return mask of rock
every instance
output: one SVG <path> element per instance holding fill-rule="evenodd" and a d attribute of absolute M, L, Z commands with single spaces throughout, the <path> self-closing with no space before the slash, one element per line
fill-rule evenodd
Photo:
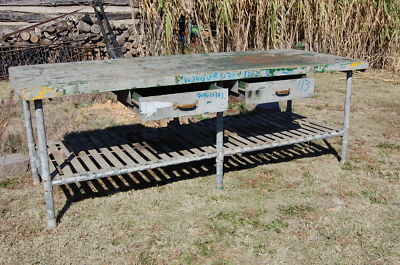
<path fill-rule="evenodd" d="M 22 154 L 11 154 L 13 155 L 0 156 L 0 177 L 7 177 L 15 175 L 20 175 L 24 173 L 28 170 L 28 157 Z"/>
<path fill-rule="evenodd" d="M 326 209 L 329 211 L 337 212 L 341 210 L 345 207 L 346 207 L 346 206 L 345 202 L 344 202 L 339 199 L 336 198 L 332 199 L 332 205 Z"/>

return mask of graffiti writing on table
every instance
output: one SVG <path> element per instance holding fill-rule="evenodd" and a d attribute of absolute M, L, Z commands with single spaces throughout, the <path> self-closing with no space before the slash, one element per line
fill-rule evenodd
<path fill-rule="evenodd" d="M 198 92 L 197 94 L 197 98 L 200 99 L 213 99 L 211 98 L 220 99 L 224 99 L 225 97 L 224 93 L 220 92 L 216 92 L 212 91 L 213 92 Z"/>
<path fill-rule="evenodd" d="M 304 79 L 300 80 L 297 84 L 297 91 L 301 91 L 305 92 L 309 91 L 312 85 L 310 80 L 308 79 Z"/>

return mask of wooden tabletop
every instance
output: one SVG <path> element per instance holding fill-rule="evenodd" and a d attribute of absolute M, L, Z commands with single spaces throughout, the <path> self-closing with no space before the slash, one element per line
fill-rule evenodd
<path fill-rule="evenodd" d="M 337 71 L 363 70 L 368 68 L 368 63 L 342 57 L 305 51 L 293 50 L 265 50 L 261 51 L 199 54 L 168 56 L 141 57 L 137 58 L 48 64 L 13 67 L 9 69 L 11 86 L 23 100 L 33 100 L 91 93 L 132 89 L 218 81 L 301 74 L 322 72 Z"/>

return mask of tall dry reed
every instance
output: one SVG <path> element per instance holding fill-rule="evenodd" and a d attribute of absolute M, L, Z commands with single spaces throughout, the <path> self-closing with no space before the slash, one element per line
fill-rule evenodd
<path fill-rule="evenodd" d="M 372 67 L 400 70 L 400 0 L 242 0 L 140 0 L 140 12 L 142 16 L 140 41 L 146 48 L 141 54 L 146 55 L 174 54 L 179 53 L 177 33 L 179 16 L 184 15 L 200 27 L 201 31 L 199 37 L 196 52 L 237 51 L 259 49 L 294 48 L 300 45 L 312 51 L 327 53 L 356 58 L 369 61 Z"/>

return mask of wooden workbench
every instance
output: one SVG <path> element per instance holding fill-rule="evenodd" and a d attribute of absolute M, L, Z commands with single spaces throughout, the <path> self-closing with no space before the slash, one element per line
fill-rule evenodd
<path fill-rule="evenodd" d="M 26 66 L 9 68 L 11 85 L 23 102 L 25 121 L 33 179 L 38 184 L 40 176 L 44 184 L 49 227 L 56 227 L 53 197 L 53 186 L 105 177 L 204 159 L 216 158 L 217 178 L 217 188 L 223 188 L 223 162 L 224 156 L 338 136 L 343 136 L 342 161 L 346 160 L 351 99 L 352 71 L 368 69 L 367 63 L 336 56 L 296 50 L 270 50 L 246 52 L 201 54 L 136 58 Z M 69 138 L 52 144 L 47 144 L 43 112 L 43 99 L 109 91 L 115 92 L 126 105 L 137 110 L 142 120 L 150 120 L 211 112 L 217 112 L 216 123 L 212 120 L 175 128 L 145 129 L 115 133 L 107 135 L 87 135 L 74 139 Z M 347 73 L 343 128 L 338 128 L 291 113 L 292 100 L 312 96 L 314 91 L 314 79 L 306 77 L 307 73 L 319 73 L 339 70 Z M 223 112 L 228 107 L 228 96 L 233 94 L 244 99 L 245 104 L 259 104 L 267 102 L 288 101 L 287 112 L 228 118 L 223 129 Z M 29 102 L 34 101 L 38 140 L 38 148 L 35 147 Z"/>

